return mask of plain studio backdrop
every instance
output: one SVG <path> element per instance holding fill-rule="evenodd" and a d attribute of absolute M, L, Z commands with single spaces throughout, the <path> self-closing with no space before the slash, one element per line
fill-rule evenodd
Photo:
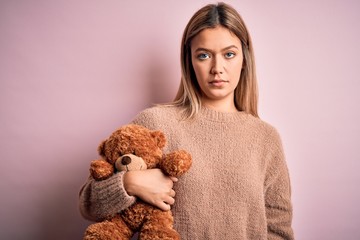
<path fill-rule="evenodd" d="M 0 177 L 0 239 L 80 239 L 85 229 L 90 223 L 80 216 L 77 205 L 78 191 L 87 177 L 90 161 L 99 157 L 96 150 L 99 143 L 118 127 L 132 120 L 138 112 L 154 103 L 172 101 L 178 87 L 180 78 L 180 41 L 183 29 L 193 13 L 209 1 L 114 1 L 74 0 L 70 1 L 34 0 L 0 0 L 0 7 Z M 311 240 L 360 239 L 360 173 L 360 115 L 359 111 L 360 95 L 360 27 L 360 2 L 348 0 L 261 1 L 257 0 L 227 1 L 240 12 L 248 26 L 254 43 L 260 92 L 260 117 L 275 126 L 281 134 L 291 176 L 294 210 L 294 228 L 297 239 Z"/>

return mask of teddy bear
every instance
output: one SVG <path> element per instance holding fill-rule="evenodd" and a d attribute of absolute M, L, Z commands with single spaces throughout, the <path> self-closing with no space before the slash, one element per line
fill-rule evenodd
<path fill-rule="evenodd" d="M 99 155 L 103 158 L 91 161 L 90 173 L 97 182 L 106 179 L 120 171 L 130 171 L 157 168 L 161 169 L 165 175 L 179 177 L 188 171 L 192 163 L 192 159 L 190 154 L 184 150 L 178 150 L 165 154 L 162 149 L 166 146 L 166 136 L 159 130 L 154 131 L 139 125 L 129 124 L 121 127 L 115 131 L 105 140 L 99 145 L 98 149 Z M 173 217 L 171 211 L 165 211 L 161 210 L 156 207 L 137 199 L 134 204 L 118 213 L 114 216 L 109 216 L 100 222 L 89 225 L 84 234 L 84 240 L 104 239 L 131 239 L 135 232 L 139 232 L 139 238 L 143 240 L 167 239 L 172 240 L 180 239 L 180 236 L 173 227 Z"/>

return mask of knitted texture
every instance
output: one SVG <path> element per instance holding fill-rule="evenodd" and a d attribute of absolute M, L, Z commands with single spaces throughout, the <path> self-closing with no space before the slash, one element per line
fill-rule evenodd
<path fill-rule="evenodd" d="M 123 176 L 125 172 L 121 172 L 114 175 L 106 180 L 100 181 L 95 181 L 91 176 L 86 183 L 82 188 L 80 192 L 79 199 L 79 205 L 80 211 L 83 217 L 93 221 L 98 221 L 103 219 L 106 217 L 112 216 L 131 205 L 135 202 L 135 197 L 128 195 L 123 186 Z"/>
<path fill-rule="evenodd" d="M 147 109 L 139 114 L 133 122 L 155 130 L 160 130 L 165 133 L 168 143 L 163 152 L 168 152 L 183 148 L 192 154 L 193 164 L 189 172 L 180 178 L 174 186 L 176 193 L 176 201 L 172 208 L 175 222 L 175 227 L 183 239 L 193 240 L 214 239 L 293 239 L 293 232 L 291 227 L 292 213 L 290 185 L 288 172 L 279 135 L 273 127 L 257 118 L 243 112 L 231 113 L 219 112 L 206 108 L 202 108 L 196 119 L 182 121 L 180 108 L 159 106 Z M 80 193 L 80 208 L 85 218 L 92 219 L 98 219 L 107 214 L 112 214 L 127 207 L 134 200 L 124 190 L 121 176 L 117 178 L 117 183 L 112 179 L 106 180 L 94 187 L 94 181 L 89 179 Z"/>

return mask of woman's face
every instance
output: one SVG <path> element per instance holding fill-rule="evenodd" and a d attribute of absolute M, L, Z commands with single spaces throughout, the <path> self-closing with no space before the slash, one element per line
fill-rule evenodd
<path fill-rule="evenodd" d="M 243 57 L 241 43 L 238 37 L 227 29 L 221 26 L 217 26 L 216 28 L 208 28 L 203 30 L 191 40 L 191 53 L 192 63 L 196 76 L 197 80 L 202 92 L 202 103 L 205 105 L 218 105 L 218 103 L 224 103 L 234 105 L 234 91 L 238 84 L 243 62 Z"/>

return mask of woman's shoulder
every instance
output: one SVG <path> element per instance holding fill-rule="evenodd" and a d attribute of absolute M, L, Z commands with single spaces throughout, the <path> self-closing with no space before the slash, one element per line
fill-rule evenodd
<path fill-rule="evenodd" d="M 279 154 L 283 152 L 282 141 L 281 137 L 276 127 L 269 123 L 268 122 L 256 117 L 252 116 L 248 116 L 248 120 L 246 126 L 246 131 L 248 131 L 249 136 L 252 136 L 252 139 L 257 139 L 255 140 L 258 144 L 263 145 L 264 149 L 268 149 L 270 152 L 274 153 Z"/>
<path fill-rule="evenodd" d="M 162 125 L 168 124 L 174 121 L 176 118 L 175 116 L 179 113 L 180 109 L 179 108 L 174 106 L 160 105 L 155 105 L 157 106 L 150 107 L 143 110 L 139 113 L 137 115 L 132 122 L 132 123 L 142 125 L 151 129 L 158 129 L 162 127 Z"/>
<path fill-rule="evenodd" d="M 142 118 L 149 119 L 162 119 L 172 117 L 172 118 L 180 111 L 178 107 L 165 105 L 155 105 L 157 106 L 150 107 L 143 110 L 137 115 L 135 119 Z"/>
<path fill-rule="evenodd" d="M 255 117 L 249 114 L 248 117 L 248 123 L 251 127 L 252 128 L 259 133 L 260 133 L 266 137 L 274 140 L 276 139 L 280 139 L 279 133 L 275 126 L 274 126 L 268 122 L 257 117 Z"/>
<path fill-rule="evenodd" d="M 177 112 L 179 111 L 179 107 L 174 106 L 170 105 L 157 105 L 150 107 L 143 110 L 138 114 L 168 114 L 172 113 Z"/>

